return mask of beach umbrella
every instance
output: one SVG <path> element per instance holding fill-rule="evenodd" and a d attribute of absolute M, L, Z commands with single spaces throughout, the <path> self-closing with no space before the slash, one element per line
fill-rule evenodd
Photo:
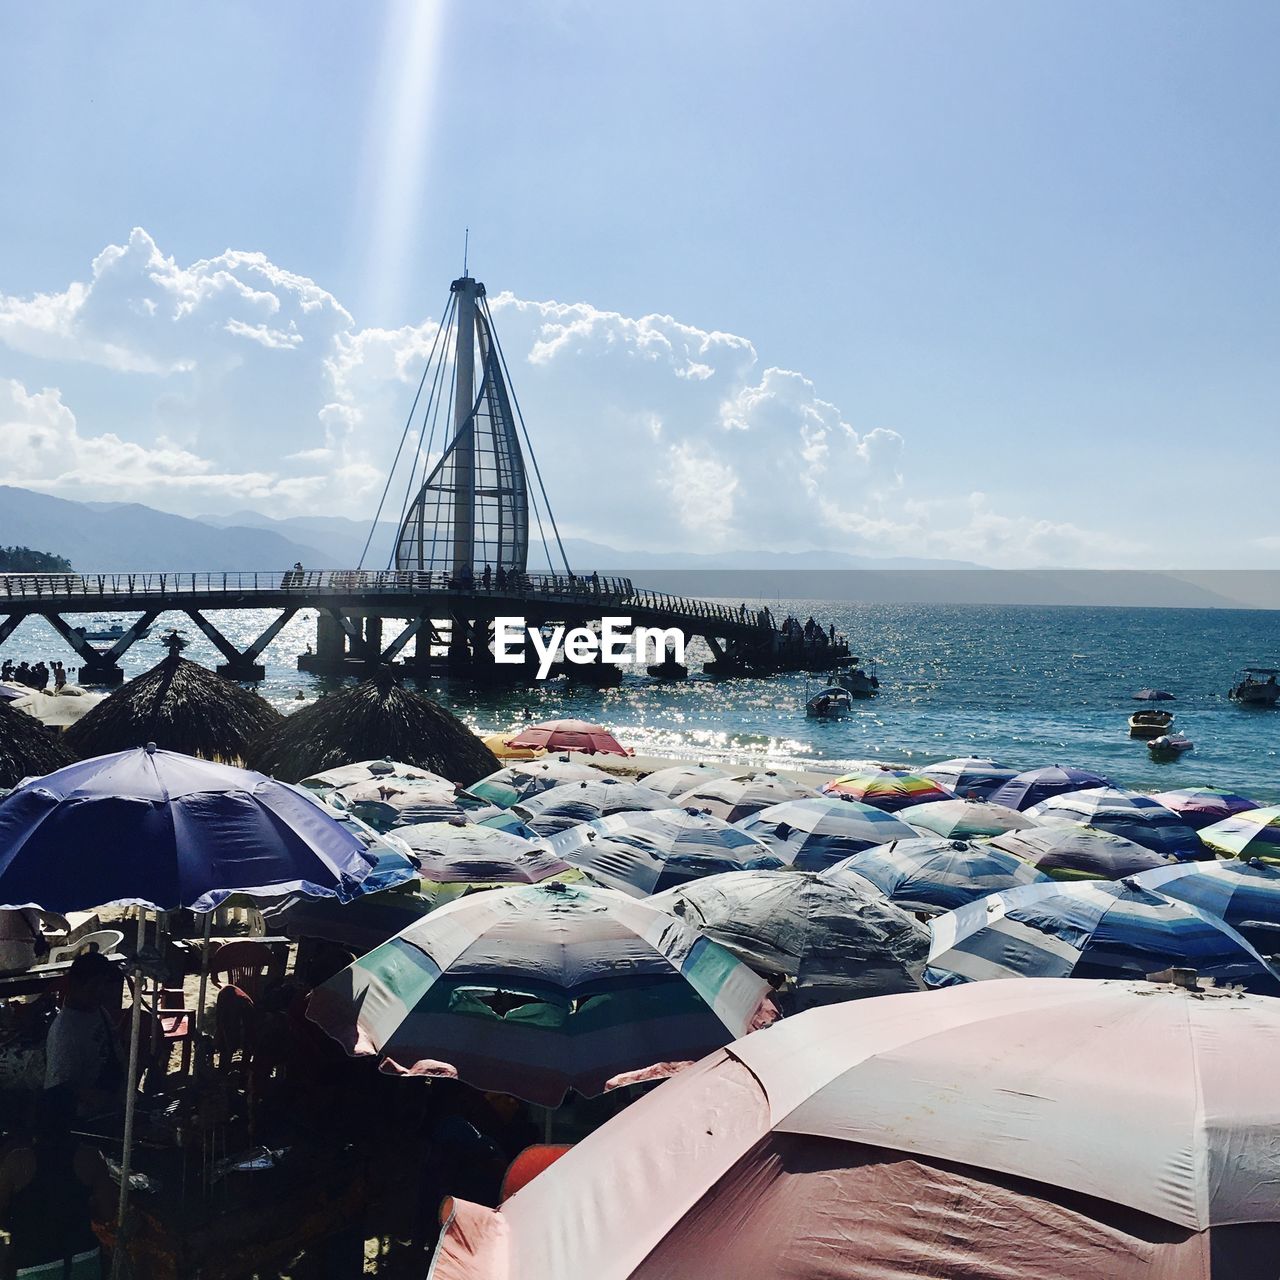
<path fill-rule="evenodd" d="M 10 705 L 38 721 L 47 728 L 65 730 L 77 724 L 92 711 L 106 700 L 105 695 L 86 690 L 78 686 L 67 685 L 53 692 L 25 689 L 19 695 L 8 700 Z"/>
<path fill-rule="evenodd" d="M 591 1097 L 639 1072 L 660 1076 L 777 1017 L 765 983 L 713 941 L 648 904 L 609 890 L 555 882 L 475 894 L 435 910 L 314 991 L 307 1014 L 354 1056 L 377 1056 L 382 1071 L 396 1075 L 456 1077 L 476 1088 L 510 1093 L 542 1106 L 558 1106 L 570 1089 Z"/>
<path fill-rule="evenodd" d="M 469 795 L 501 807 L 509 807 L 524 799 L 564 783 L 589 781 L 615 783 L 621 780 L 594 766 L 570 760 L 566 757 L 555 757 L 528 763 L 505 766 L 466 788 Z"/>
<path fill-rule="evenodd" d="M 951 792 L 930 778 L 907 771 L 887 770 L 866 770 L 844 775 L 826 784 L 822 789 L 824 794 L 842 795 L 892 813 L 924 803 L 954 798 Z"/>
<path fill-rule="evenodd" d="M 1280 1102 L 1272 1083 L 1280 1062 L 1280 1001 L 1145 983 L 1024 981 L 882 997 L 810 1010 L 720 1051 L 638 1100 L 574 1147 L 495 1210 L 456 1200 L 446 1202 L 444 1230 L 431 1268 L 432 1280 L 560 1280 L 566 1276 L 603 1280 L 816 1280 L 907 1280 L 961 1276 L 977 1280 L 1239 1280 L 1274 1276 L 1280 1245 L 1280 1200 L 1273 1191 Z"/>
<path fill-rule="evenodd" d="M 513 815 L 526 824 L 542 837 L 551 836 L 579 822 L 588 822 L 611 814 L 632 811 L 670 808 L 671 801 L 639 783 L 618 783 L 611 780 L 566 783 L 526 798 L 512 808 Z"/>
<path fill-rule="evenodd" d="M 1272 958 L 1280 953 L 1280 869 L 1257 862 L 1243 862 L 1237 859 L 1216 859 L 1208 862 L 1173 863 L 1139 874 L 1134 881 L 1151 890 L 1197 907 L 1226 921 L 1262 955 Z"/>
<path fill-rule="evenodd" d="M 0 682 L 0 702 L 7 702 L 16 700 L 24 697 L 32 691 L 27 687 L 8 683 Z"/>
<path fill-rule="evenodd" d="M 622 746 L 608 729 L 600 725 L 573 719 L 566 719 L 539 723 L 524 729 L 508 740 L 507 746 L 517 748 L 525 747 L 553 751 L 564 751 L 588 754 L 613 754 L 627 756 L 634 754 L 630 749 Z"/>
<path fill-rule="evenodd" d="M 1178 789 L 1155 794 L 1153 799 L 1179 815 L 1183 822 L 1197 830 L 1242 812 L 1260 807 L 1258 801 L 1215 787 L 1196 787 Z"/>
<path fill-rule="evenodd" d="M 465 820 L 466 810 L 481 808 L 478 802 L 465 800 L 451 782 L 433 777 L 426 779 L 380 780 L 347 784 L 332 791 L 326 798 L 331 805 L 349 810 L 379 831 L 387 831 L 400 825 Z"/>
<path fill-rule="evenodd" d="M 759 771 L 743 777 L 729 777 L 704 781 L 676 797 L 675 802 L 678 806 L 700 808 L 727 822 L 737 822 L 756 812 L 787 800 L 811 798 L 818 794 L 814 789 L 772 771 Z"/>
<path fill-rule="evenodd" d="M 1150 688 L 1144 688 L 1139 690 L 1132 695 L 1133 700 L 1150 701 L 1166 701 L 1175 699 L 1175 695 L 1165 690 Z"/>
<path fill-rule="evenodd" d="M 926 832 L 950 838 L 966 839 L 984 836 L 994 836 L 1006 831 L 1034 828 L 1037 824 L 1033 818 L 1009 807 L 995 803 L 965 799 L 953 799 L 913 805 L 905 816 L 911 825 Z"/>
<path fill-rule="evenodd" d="M 743 831 L 762 840 L 785 862 L 801 871 L 820 871 L 859 851 L 895 840 L 916 838 L 916 830 L 894 815 L 843 796 L 824 795 L 783 802 L 758 811 L 736 823 Z"/>
<path fill-rule="evenodd" d="M 401 782 L 436 782 L 443 786 L 454 786 L 449 780 L 427 769 L 421 769 L 401 761 L 374 759 L 347 764 L 301 779 L 299 785 L 323 797 L 340 788 L 360 783 L 378 781 Z"/>
<path fill-rule="evenodd" d="M 1075 791 L 1054 796 L 1025 811 L 1040 824 L 1076 823 L 1111 832 L 1159 853 L 1185 860 L 1211 856 L 1201 842 L 1194 829 L 1150 796 L 1109 787 L 1101 787 Z"/>
<path fill-rule="evenodd" d="M 1018 858 L 980 842 L 929 837 L 895 841 L 854 855 L 821 873 L 825 882 L 843 885 L 870 885 L 904 910 L 933 914 L 948 911 L 994 892 L 1043 881 L 1048 878 Z"/>
<path fill-rule="evenodd" d="M 31 717 L 13 709 L 9 703 L 0 703 L 0 788 L 12 788 L 28 776 L 50 773 L 72 762 L 74 758 L 61 741 Z"/>
<path fill-rule="evenodd" d="M 1280 806 L 1266 806 L 1243 811 L 1201 829 L 1199 833 L 1202 843 L 1209 849 L 1224 856 L 1275 863 L 1280 863 Z"/>
<path fill-rule="evenodd" d="M 295 712 L 257 739 L 250 749 L 248 764 L 265 773 L 291 783 L 354 762 L 382 759 L 401 761 L 438 774 L 463 787 L 494 771 L 498 761 L 464 723 L 432 698 L 409 692 L 397 684 L 385 672 L 370 680 L 329 693 Z"/>
<path fill-rule="evenodd" d="M 25 783 L 0 801 L 0 908 L 39 908 L 64 913 L 111 905 L 167 910 L 182 908 L 208 913 L 232 895 L 271 897 L 291 893 L 352 899 L 375 865 L 363 842 L 311 796 L 249 771 L 148 746 L 76 763 Z M 136 993 L 132 1010 L 118 1223 L 124 1223 L 128 1199 L 141 1022 L 141 1001 Z M 144 913 L 138 912 L 138 951 L 143 943 Z M 140 992 L 143 972 L 135 959 L 135 993 Z"/>
<path fill-rule="evenodd" d="M 988 758 L 961 758 L 948 759 L 919 769 L 919 773 L 938 783 L 957 796 L 976 799 L 987 799 L 993 791 L 1017 775 L 1017 770 Z"/>
<path fill-rule="evenodd" d="M 494 733 L 483 735 L 481 739 L 484 744 L 498 760 L 536 760 L 546 754 L 546 748 L 511 745 L 511 740 L 519 730 L 512 729 L 505 732 Z"/>
<path fill-rule="evenodd" d="M 704 876 L 745 869 L 780 869 L 784 864 L 762 841 L 698 809 L 664 808 L 655 810 L 620 812 L 567 828 L 548 840 L 548 848 L 557 856 L 586 871 L 594 882 L 640 898 Z"/>
<path fill-rule="evenodd" d="M 1013 831 L 991 838 L 990 846 L 1019 857 L 1055 880 L 1092 879 L 1116 880 L 1169 864 L 1168 857 L 1111 832 L 1077 824 L 1052 824 L 1021 831 Z"/>
<path fill-rule="evenodd" d="M 535 846 L 534 841 L 510 832 L 485 825 L 456 820 L 408 825 L 395 829 L 394 836 L 413 856 L 456 858 L 462 857 L 503 858 L 517 857 Z"/>
<path fill-rule="evenodd" d="M 650 899 L 651 905 L 676 915 L 718 942 L 763 977 L 788 983 L 784 999 L 794 1008 L 918 989 L 929 942 L 927 927 L 865 884 L 834 884 L 812 874 L 792 871 L 744 870 L 703 878 L 669 890 Z"/>
<path fill-rule="evenodd" d="M 1022 772 L 987 796 L 991 801 L 1022 811 L 1053 796 L 1076 790 L 1111 786 L 1109 780 L 1095 773 L 1076 768 L 1053 765 Z"/>
<path fill-rule="evenodd" d="M 646 775 L 643 779 L 645 785 L 673 799 L 704 783 L 732 777 L 731 771 L 710 764 L 696 763 L 674 765 Z"/>
<path fill-rule="evenodd" d="M 531 842 L 538 841 L 540 834 L 513 812 L 503 809 L 497 809 L 491 813 L 483 814 L 478 811 L 468 811 L 466 819 L 478 826 L 497 830 Z"/>
<path fill-rule="evenodd" d="M 1234 984 L 1261 995 L 1280 995 L 1280 973 L 1273 969 L 1241 935 L 1216 916 L 1143 887 L 1131 878 L 1118 882 L 1086 880 L 1025 885 L 975 901 L 931 921 L 932 940 L 925 980 L 931 985 L 1014 977 L 1139 978 L 1175 967 L 1189 968 L 1221 985 Z"/>
<path fill-rule="evenodd" d="M 67 744 L 81 758 L 118 753 L 155 743 L 159 748 L 232 764 L 243 764 L 251 742 L 283 720 L 280 715 L 264 698 L 179 655 L 181 642 L 176 636 L 165 659 L 93 706 L 66 731 Z"/>

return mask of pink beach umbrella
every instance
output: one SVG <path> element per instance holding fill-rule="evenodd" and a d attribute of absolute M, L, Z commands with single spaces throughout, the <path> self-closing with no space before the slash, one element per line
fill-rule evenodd
<path fill-rule="evenodd" d="M 589 754 L 615 754 L 625 756 L 634 755 L 633 751 L 621 745 L 611 731 L 603 726 L 579 720 L 569 719 L 538 723 L 507 740 L 508 747 L 544 749 L 550 751 L 568 751 Z"/>
<path fill-rule="evenodd" d="M 1280 1098 L 1271 1083 L 1280 1067 L 1280 1000 L 1147 982 L 1027 980 L 860 1000 L 810 1010 L 715 1052 L 621 1112 L 495 1210 L 446 1200 L 446 1224 L 431 1273 L 433 1280 L 675 1280 L 811 1280 L 893 1280 L 956 1276 L 1050 1280 L 1195 1280 L 1274 1276 L 1280 1233 L 1275 1157 Z"/>

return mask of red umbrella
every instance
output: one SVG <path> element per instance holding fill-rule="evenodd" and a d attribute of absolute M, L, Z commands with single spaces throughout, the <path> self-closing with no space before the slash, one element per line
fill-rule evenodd
<path fill-rule="evenodd" d="M 620 744 L 610 731 L 601 725 L 573 719 L 544 722 L 530 727 L 508 741 L 508 746 L 542 748 L 552 751 L 571 751 L 589 754 L 597 753 L 629 756 L 635 753 Z"/>

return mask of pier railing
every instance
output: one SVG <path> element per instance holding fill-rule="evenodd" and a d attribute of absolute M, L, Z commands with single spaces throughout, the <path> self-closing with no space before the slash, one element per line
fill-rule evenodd
<path fill-rule="evenodd" d="M 592 601 L 611 607 L 641 609 L 671 617 L 681 617 L 728 626 L 773 629 L 773 620 L 767 612 L 730 607 L 716 602 L 636 588 L 629 578 L 597 574 L 509 573 L 457 577 L 438 571 L 293 569 L 280 571 L 61 573 L 0 574 L 0 611 L 5 600 L 22 605 L 55 605 L 74 613 L 77 603 L 87 608 L 153 607 L 167 602 L 178 608 L 184 599 L 224 596 L 241 601 L 256 594 L 276 599 L 297 597 L 299 604 L 320 605 L 327 598 L 389 598 L 469 595 L 581 603 Z"/>

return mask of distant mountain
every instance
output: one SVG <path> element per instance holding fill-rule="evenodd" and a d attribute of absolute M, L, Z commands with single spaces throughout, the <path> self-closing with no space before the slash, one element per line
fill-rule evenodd
<path fill-rule="evenodd" d="M 299 560 L 314 567 L 338 566 L 315 546 L 289 538 L 267 528 L 214 527 L 200 521 L 166 513 L 138 504 L 80 503 L 10 486 L 0 486 L 0 542 L 40 547 L 69 559 L 77 572 L 169 570 L 174 571 L 217 571 L 239 569 L 284 569 Z"/>

